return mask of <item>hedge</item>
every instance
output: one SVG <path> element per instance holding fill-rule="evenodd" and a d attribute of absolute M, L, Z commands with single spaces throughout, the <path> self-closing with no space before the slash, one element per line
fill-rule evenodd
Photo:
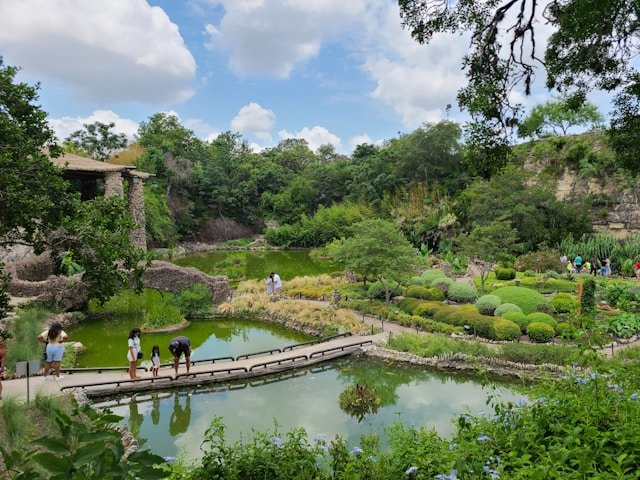
<path fill-rule="evenodd" d="M 512 340 L 520 337 L 520 330 L 516 324 L 506 319 L 488 316 L 477 313 L 466 311 L 460 308 L 452 306 L 445 306 L 437 311 L 434 316 L 435 321 L 460 327 L 469 326 L 473 333 L 481 337 L 493 340 Z"/>
<path fill-rule="evenodd" d="M 543 343 L 548 342 L 552 340 L 555 334 L 554 329 L 549 325 L 545 323 L 539 322 L 532 322 L 527 327 L 527 334 L 532 341 L 538 343 Z"/>
<path fill-rule="evenodd" d="M 569 364 L 572 360 L 576 359 L 580 351 L 577 347 L 561 345 L 542 345 L 522 343 L 509 343 L 501 346 L 499 356 L 504 359 L 519 363 L 533 364 L 538 365 L 547 363 L 564 366 Z"/>
<path fill-rule="evenodd" d="M 504 341 L 510 341 L 519 339 L 521 335 L 521 328 L 515 323 L 507 319 L 495 317 L 491 325 L 490 335 L 493 340 Z"/>
<path fill-rule="evenodd" d="M 405 292 L 405 296 L 412 298 L 427 300 L 440 301 L 445 299 L 445 296 L 443 292 L 439 290 L 434 288 L 430 288 L 418 285 L 412 285 L 407 288 Z"/>
<path fill-rule="evenodd" d="M 496 268 L 494 272 L 497 280 L 507 281 L 516 278 L 516 270 L 512 268 Z"/>
<path fill-rule="evenodd" d="M 408 280 L 407 285 L 425 285 L 428 283 L 427 282 L 423 277 L 419 276 L 413 276 L 415 277 L 411 277 L 409 281 Z"/>
<path fill-rule="evenodd" d="M 497 308 L 502 302 L 500 298 L 494 295 L 488 294 L 490 295 L 483 295 L 477 300 L 475 305 L 479 313 L 486 315 L 494 315 L 494 313 Z"/>
<path fill-rule="evenodd" d="M 447 278 L 445 274 L 442 271 L 438 270 L 425 270 L 421 275 L 421 276 L 425 281 L 425 282 L 430 284 L 432 281 L 438 278 Z"/>
<path fill-rule="evenodd" d="M 433 280 L 430 284 L 431 288 L 436 288 L 440 290 L 444 293 L 446 294 L 450 286 L 455 282 L 451 279 L 447 277 L 440 277 Z"/>
<path fill-rule="evenodd" d="M 380 282 L 378 281 L 371 284 L 367 292 L 367 297 L 370 298 L 385 299 L 386 291 L 386 287 Z M 404 288 L 397 282 L 393 281 L 389 281 L 389 287 L 392 293 L 392 297 L 395 296 L 400 296 L 404 294 Z"/>
<path fill-rule="evenodd" d="M 553 311 L 553 308 L 550 302 L 540 293 L 534 290 L 525 287 L 509 286 L 501 287 L 493 291 L 492 294 L 500 297 L 503 303 L 511 303 L 520 307 L 525 314 L 528 314 L 537 311 Z"/>

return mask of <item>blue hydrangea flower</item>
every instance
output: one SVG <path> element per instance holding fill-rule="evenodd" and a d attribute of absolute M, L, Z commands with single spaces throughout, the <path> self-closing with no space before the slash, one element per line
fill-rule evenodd
<path fill-rule="evenodd" d="M 363 452 L 363 449 L 361 447 L 357 446 L 355 446 L 352 450 L 352 454 L 356 454 L 355 455 L 359 454 Z"/>
<path fill-rule="evenodd" d="M 537 401 L 539 404 L 543 404 L 546 403 L 547 399 L 546 397 L 541 397 L 537 399 Z"/>
<path fill-rule="evenodd" d="M 458 444 L 457 443 L 453 443 L 449 445 L 449 450 L 452 451 L 453 451 L 457 448 Z"/>
<path fill-rule="evenodd" d="M 284 442 L 281 438 L 276 436 L 272 436 L 270 440 L 272 441 L 270 442 L 278 448 L 282 448 L 284 444 Z"/>
<path fill-rule="evenodd" d="M 499 479 L 500 477 L 499 473 L 496 471 L 487 466 L 483 466 L 483 471 L 493 479 Z"/>
<path fill-rule="evenodd" d="M 639 394 L 637 393 L 632 393 L 634 394 L 630 395 L 629 400 L 635 401 L 636 400 L 639 398 Z"/>
<path fill-rule="evenodd" d="M 519 408 L 521 408 L 527 405 L 527 401 L 523 399 L 519 399 L 516 403 L 515 405 Z"/>
<path fill-rule="evenodd" d="M 312 437 L 312 440 L 317 443 L 318 442 L 323 441 L 327 439 L 327 435 L 321 433 Z"/>
<path fill-rule="evenodd" d="M 490 437 L 486 436 L 487 435 L 483 435 L 477 438 L 478 443 L 479 442 L 485 442 L 490 441 Z"/>
<path fill-rule="evenodd" d="M 448 475 L 446 474 L 440 474 L 436 475 L 435 479 L 438 480 L 458 480 L 457 474 L 457 470 L 453 469 Z"/>
<path fill-rule="evenodd" d="M 416 470 L 417 472 L 418 467 L 416 466 L 410 466 L 405 472 L 406 476 L 407 475 L 413 474 Z"/>

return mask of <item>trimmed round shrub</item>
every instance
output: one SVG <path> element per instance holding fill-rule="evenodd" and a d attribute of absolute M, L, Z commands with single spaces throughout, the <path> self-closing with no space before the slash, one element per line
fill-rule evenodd
<path fill-rule="evenodd" d="M 455 282 L 450 285 L 447 294 L 447 298 L 453 301 L 461 303 L 470 303 L 475 301 L 477 297 L 477 290 L 475 286 L 464 283 Z"/>
<path fill-rule="evenodd" d="M 420 276 L 414 276 L 406 283 L 409 285 L 423 285 L 427 284 L 427 280 Z"/>
<path fill-rule="evenodd" d="M 533 342 L 540 343 L 545 343 L 550 341 L 554 337 L 555 333 L 553 328 L 549 325 L 545 323 L 539 322 L 533 322 L 528 325 L 526 332 L 529 337 Z"/>
<path fill-rule="evenodd" d="M 479 313 L 478 310 L 475 305 L 469 304 L 463 304 L 465 305 L 460 305 L 458 308 L 467 312 L 478 313 Z"/>
<path fill-rule="evenodd" d="M 440 290 L 444 293 L 446 294 L 449 288 L 449 286 L 456 282 L 450 278 L 446 277 L 441 277 L 433 280 L 430 284 L 431 288 L 436 288 Z"/>
<path fill-rule="evenodd" d="M 515 311 L 511 311 L 504 313 L 501 317 L 505 318 L 517 324 L 519 327 L 522 333 L 526 333 L 526 329 L 529 323 L 530 323 L 527 317 L 524 313 Z"/>
<path fill-rule="evenodd" d="M 414 298 L 404 298 L 396 304 L 399 309 L 405 313 L 414 314 L 415 309 L 422 303 L 421 300 Z"/>
<path fill-rule="evenodd" d="M 549 301 L 540 293 L 527 287 L 509 286 L 501 287 L 493 291 L 492 294 L 500 297 L 503 303 L 511 303 L 520 307 L 525 314 L 543 310 L 553 311 L 553 308 Z"/>
<path fill-rule="evenodd" d="M 535 312 L 527 315 L 529 323 L 539 322 L 548 324 L 553 328 L 555 333 L 558 323 L 553 317 L 548 314 L 541 312 Z"/>
<path fill-rule="evenodd" d="M 578 301 L 575 297 L 570 294 L 566 293 L 556 293 L 552 298 L 551 303 L 557 313 L 571 313 L 576 311 L 578 305 Z"/>
<path fill-rule="evenodd" d="M 502 303 L 502 304 L 498 306 L 494 312 L 494 316 L 508 318 L 504 316 L 508 312 L 517 312 L 522 313 L 522 309 L 516 305 L 511 303 Z"/>
<path fill-rule="evenodd" d="M 536 275 L 535 271 L 531 270 L 525 270 L 523 273 L 524 276 L 527 277 L 535 277 Z"/>
<path fill-rule="evenodd" d="M 427 270 L 422 273 L 421 277 L 426 281 L 424 282 L 429 284 L 434 280 L 438 278 L 448 278 L 442 271 L 438 270 L 432 270 L 434 269 L 430 270 Z"/>
<path fill-rule="evenodd" d="M 501 280 L 511 280 L 515 278 L 516 277 L 516 273 L 515 269 L 511 268 L 496 268 L 494 271 L 496 279 Z"/>
<path fill-rule="evenodd" d="M 494 315 L 494 312 L 497 308 L 502 302 L 500 298 L 494 295 L 488 294 L 489 295 L 484 295 L 478 298 L 475 305 L 479 313 L 486 315 Z"/>
<path fill-rule="evenodd" d="M 367 298 L 381 299 L 385 299 L 385 286 L 380 282 L 373 282 L 369 287 L 367 294 Z M 398 296 L 403 295 L 404 291 L 403 287 L 397 282 L 389 281 L 388 283 L 389 287 L 392 292 L 392 296 Z"/>
<path fill-rule="evenodd" d="M 437 289 L 433 288 L 426 287 L 418 285 L 412 285 L 407 288 L 405 292 L 405 296 L 412 298 L 427 300 L 438 301 L 444 300 L 445 296 L 443 292 Z"/>
<path fill-rule="evenodd" d="M 521 328 L 514 322 L 504 318 L 495 317 L 493 321 L 490 330 L 490 337 L 492 340 L 503 341 L 512 341 L 520 338 L 521 334 Z"/>

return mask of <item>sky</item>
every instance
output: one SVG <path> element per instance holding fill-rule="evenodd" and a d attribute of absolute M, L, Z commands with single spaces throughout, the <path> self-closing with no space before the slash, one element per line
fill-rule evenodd
<path fill-rule="evenodd" d="M 465 82 L 460 61 L 469 48 L 469 37 L 456 35 L 437 35 L 429 45 L 419 45 L 402 26 L 397 3 L 391 0 L 0 0 L 0 54 L 6 64 L 22 67 L 18 80 L 30 83 L 41 82 L 40 102 L 60 140 L 89 122 L 115 122 L 116 130 L 133 138 L 140 123 L 159 111 L 177 114 L 182 124 L 204 139 L 212 139 L 222 131 L 239 132 L 257 152 L 286 138 L 304 138 L 313 150 L 330 142 L 338 152 L 348 154 L 360 143 L 378 143 L 418 128 L 422 123 L 447 119 L 462 122 L 467 118 L 455 105 L 456 92 Z M 530 105 L 551 97 L 538 86 L 532 98 L 524 99 L 515 91 L 516 98 Z M 542 46 L 549 33 L 542 24 L 538 44 Z"/>

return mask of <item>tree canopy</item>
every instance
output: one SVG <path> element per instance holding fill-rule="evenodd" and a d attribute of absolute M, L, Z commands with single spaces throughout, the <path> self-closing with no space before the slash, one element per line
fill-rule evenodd
<path fill-rule="evenodd" d="M 530 137 L 534 138 L 542 136 L 555 135 L 567 135 L 568 131 L 571 127 L 582 126 L 599 127 L 604 121 L 604 117 L 601 115 L 596 106 L 589 102 L 585 102 L 576 109 L 571 106 L 571 102 L 565 98 L 549 101 L 535 106 L 526 118 L 522 121 L 518 127 L 518 135 L 522 137 Z"/>
<path fill-rule="evenodd" d="M 88 156 L 96 160 L 105 161 L 114 153 L 125 148 L 129 143 L 126 135 L 122 133 L 118 134 L 112 131 L 115 127 L 115 123 L 111 122 L 107 124 L 102 122 L 96 122 L 89 124 L 84 124 L 82 129 L 75 131 L 66 138 L 65 142 L 70 146 L 72 150 L 80 154 Z"/>

